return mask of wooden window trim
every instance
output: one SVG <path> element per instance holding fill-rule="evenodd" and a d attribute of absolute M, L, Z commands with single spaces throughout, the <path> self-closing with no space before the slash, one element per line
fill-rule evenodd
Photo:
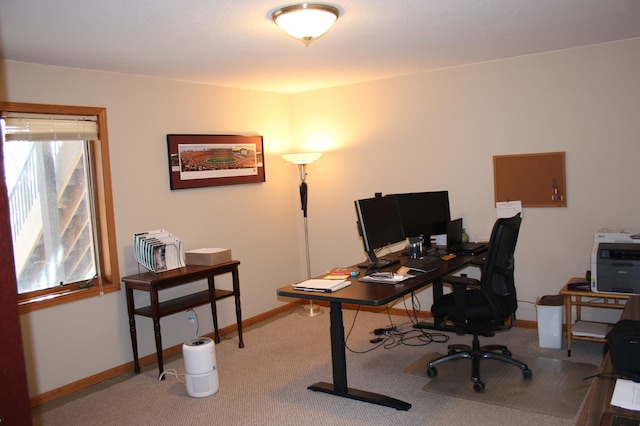
<path fill-rule="evenodd" d="M 97 230 L 101 252 L 102 286 L 95 284 L 91 287 L 82 289 L 74 288 L 61 290 L 51 289 L 29 294 L 30 298 L 18 297 L 20 314 L 32 311 L 101 295 L 120 290 L 120 284 L 112 193 L 108 141 L 106 108 L 39 104 L 6 102 L 0 102 L 0 111 L 23 113 L 72 115 L 95 115 L 98 120 L 99 136 L 93 158 L 96 175 L 96 199 L 97 205 L 96 212 L 98 225 Z"/>

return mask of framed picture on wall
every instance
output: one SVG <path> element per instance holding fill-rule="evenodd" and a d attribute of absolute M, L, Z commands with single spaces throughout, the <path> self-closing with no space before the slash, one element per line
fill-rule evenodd
<path fill-rule="evenodd" d="M 265 182 L 263 151 L 263 136 L 167 134 L 167 139 L 169 162 L 170 185 L 172 190 L 212 186 Z"/>

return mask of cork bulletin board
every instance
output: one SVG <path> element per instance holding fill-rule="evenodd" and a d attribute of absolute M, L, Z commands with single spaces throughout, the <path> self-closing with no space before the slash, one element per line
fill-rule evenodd
<path fill-rule="evenodd" d="M 495 202 L 503 202 L 520 200 L 523 207 L 566 207 L 567 203 L 565 168 L 565 152 L 552 152 L 548 153 L 542 153 L 493 156 L 494 174 L 494 184 Z"/>

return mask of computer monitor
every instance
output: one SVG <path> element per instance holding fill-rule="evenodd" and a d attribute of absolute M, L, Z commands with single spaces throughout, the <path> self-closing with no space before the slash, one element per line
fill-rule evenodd
<path fill-rule="evenodd" d="M 406 238 L 423 236 L 428 244 L 431 235 L 447 234 L 447 224 L 450 219 L 450 211 L 448 191 L 434 191 L 432 192 L 425 192 L 394 194 L 386 197 L 396 197 L 404 234 Z"/>
<path fill-rule="evenodd" d="M 378 260 L 375 251 L 381 248 L 404 240 L 405 238 L 396 199 L 392 197 L 380 197 L 356 200 L 355 203 L 358 221 L 358 228 L 363 241 L 365 251 L 371 265 L 377 265 Z"/>

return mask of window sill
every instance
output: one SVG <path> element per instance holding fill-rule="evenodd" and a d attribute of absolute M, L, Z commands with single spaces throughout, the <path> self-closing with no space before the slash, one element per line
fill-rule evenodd
<path fill-rule="evenodd" d="M 24 314 L 29 312 L 76 301 L 98 296 L 120 290 L 120 285 L 108 284 L 110 285 L 103 285 L 101 289 L 97 287 L 93 287 L 80 289 L 70 289 L 38 296 L 31 298 L 19 301 L 18 304 L 20 314 Z"/>

